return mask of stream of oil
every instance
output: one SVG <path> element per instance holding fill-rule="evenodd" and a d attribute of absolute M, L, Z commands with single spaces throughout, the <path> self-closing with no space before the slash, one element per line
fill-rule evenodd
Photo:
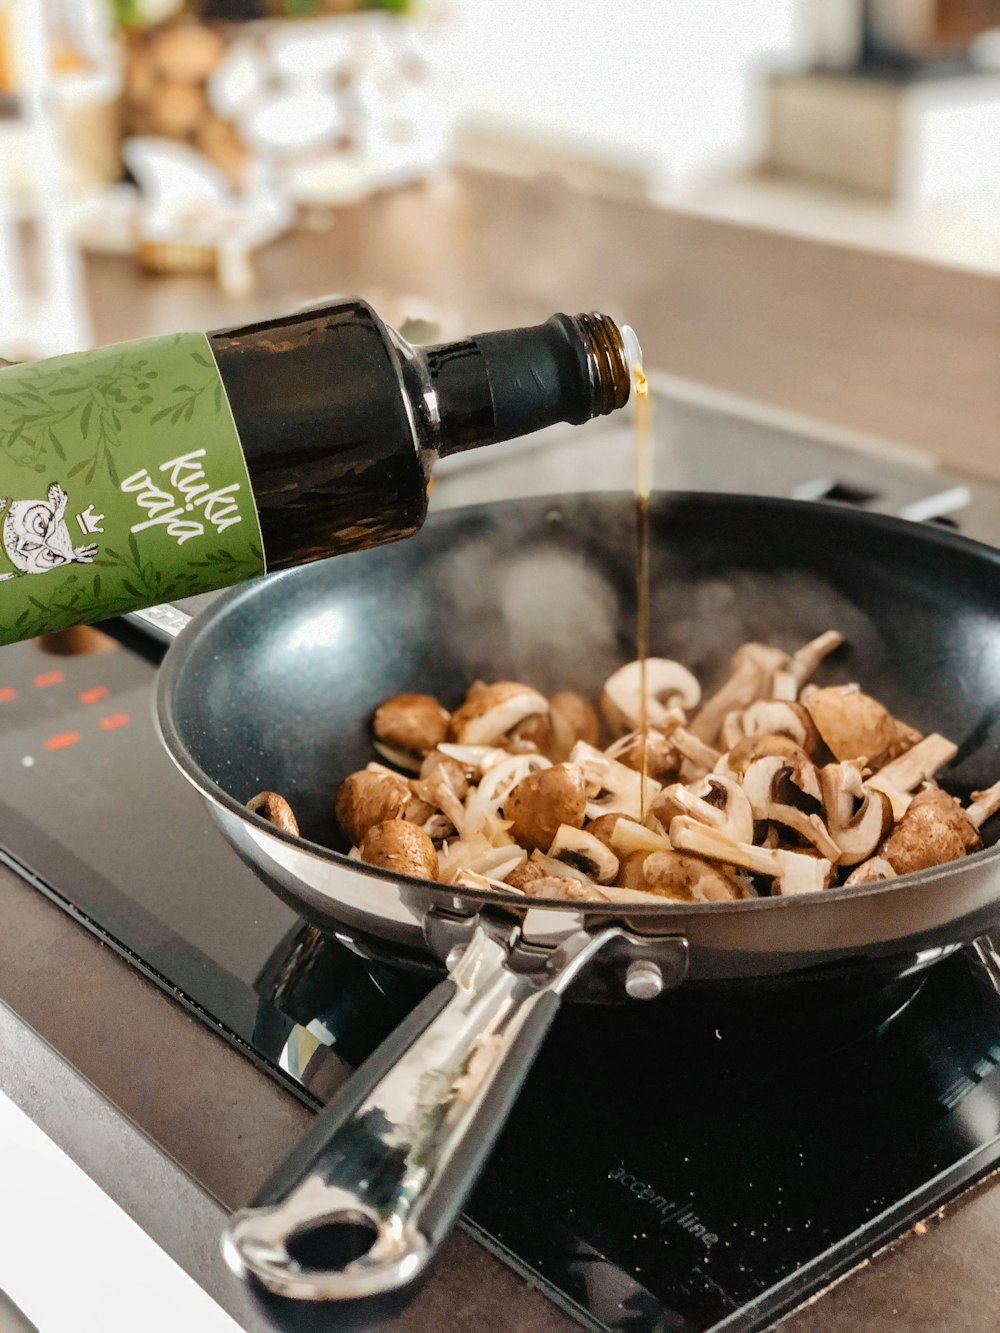
<path fill-rule="evenodd" d="M 645 820 L 646 782 L 648 774 L 647 734 L 648 730 L 647 661 L 649 648 L 650 538 L 649 512 L 652 481 L 652 402 L 641 366 L 635 366 L 633 370 L 634 396 L 634 488 L 636 527 L 636 605 L 637 609 L 636 650 L 640 668 L 640 709 L 641 785 L 640 802 L 641 818 Z"/>

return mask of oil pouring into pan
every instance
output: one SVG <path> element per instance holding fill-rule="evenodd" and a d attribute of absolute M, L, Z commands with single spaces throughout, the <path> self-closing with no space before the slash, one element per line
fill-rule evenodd
<path fill-rule="evenodd" d="M 984 814 L 979 832 L 985 847 L 957 860 L 858 884 L 763 896 L 680 901 L 600 885 L 592 900 L 435 881 L 351 857 L 333 818 L 333 794 L 345 777 L 371 762 L 371 719 L 379 703 L 405 692 L 431 694 L 455 715 L 471 680 L 523 682 L 546 698 L 565 690 L 594 701 L 634 651 L 633 497 L 589 495 L 485 506 L 437 514 L 411 543 L 289 572 L 229 594 L 173 644 L 161 669 L 158 709 L 165 745 L 242 859 L 283 899 L 320 927 L 407 966 L 440 968 L 445 979 L 321 1114 L 299 1148 L 226 1232 L 226 1258 L 289 1323 L 329 1304 L 401 1299 L 424 1271 L 459 1210 L 562 1000 L 670 1004 L 669 991 L 681 984 L 730 993 L 780 985 L 793 1005 L 798 991 L 870 976 L 873 985 L 922 967 L 985 935 L 1000 917 L 998 819 Z M 733 655 L 747 641 L 772 645 L 788 663 L 833 626 L 845 637 L 834 655 L 811 663 L 815 691 L 854 681 L 922 737 L 947 736 L 958 749 L 943 766 L 915 744 L 908 752 L 966 805 L 1000 775 L 1000 554 L 949 533 L 834 506 L 716 495 L 652 496 L 650 504 L 650 652 L 689 667 L 712 701 L 734 688 Z M 281 793 L 297 816 L 299 835 L 248 810 L 245 803 L 263 791 Z M 679 827 L 717 842 L 693 795 Z M 728 883 L 757 868 L 715 859 Z M 904 804 L 910 775 L 890 768 L 891 789 Z M 761 771 L 761 789 L 779 805 L 781 794 Z"/>

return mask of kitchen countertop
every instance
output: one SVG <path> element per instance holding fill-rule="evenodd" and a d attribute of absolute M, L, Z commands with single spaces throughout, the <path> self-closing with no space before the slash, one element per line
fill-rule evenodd
<path fill-rule="evenodd" d="M 338 214 L 331 228 L 299 231 L 258 256 L 259 288 L 250 302 L 226 302 L 208 280 L 140 278 L 126 259 L 93 256 L 87 270 L 99 342 L 188 327 L 223 327 L 339 290 L 415 298 L 432 305 L 463 329 L 530 321 L 558 309 L 608 308 L 628 315 L 643 336 L 648 363 L 798 412 L 834 420 L 855 433 L 947 455 L 952 466 L 999 478 L 1000 281 L 665 213 L 643 205 L 574 195 L 550 179 L 533 183 L 464 173 L 433 185 L 389 194 Z M 311 1120 L 307 1109 L 50 902 L 0 865 L 0 1044 L 6 1052 L 0 1084 L 155 1238 L 242 1320 L 253 1321 L 213 1242 L 224 1213 L 249 1199 Z M 1000 1191 L 988 1180 L 862 1267 L 783 1322 L 783 1333 L 849 1328 L 855 1333 L 895 1329 L 978 1333 L 1000 1298 L 995 1238 L 1000 1232 Z M 573 1327 L 554 1305 L 460 1232 L 453 1234 L 430 1281 L 395 1327 L 415 1330 L 472 1328 L 530 1333 Z"/>

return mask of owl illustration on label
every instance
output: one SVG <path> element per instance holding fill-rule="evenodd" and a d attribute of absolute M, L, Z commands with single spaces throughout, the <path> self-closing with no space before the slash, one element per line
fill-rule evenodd
<path fill-rule="evenodd" d="M 71 563 L 87 564 L 93 561 L 99 549 L 96 544 L 74 547 L 70 531 L 65 520 L 68 496 L 61 486 L 54 482 L 48 487 L 47 500 L 14 500 L 0 497 L 0 514 L 3 518 L 2 543 L 5 553 L 18 572 L 0 574 L 0 581 L 17 578 L 25 574 L 43 574 Z M 96 524 L 102 515 L 93 516 L 92 508 L 77 518 L 85 532 L 103 531 Z"/>

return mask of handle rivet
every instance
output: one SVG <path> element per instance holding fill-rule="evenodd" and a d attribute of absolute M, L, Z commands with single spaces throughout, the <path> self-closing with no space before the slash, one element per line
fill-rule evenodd
<path fill-rule="evenodd" d="M 630 998 L 638 1000 L 648 1000 L 657 998 L 663 992 L 664 982 L 660 968 L 655 962 L 648 960 L 634 960 L 628 967 L 625 977 L 625 989 Z"/>

